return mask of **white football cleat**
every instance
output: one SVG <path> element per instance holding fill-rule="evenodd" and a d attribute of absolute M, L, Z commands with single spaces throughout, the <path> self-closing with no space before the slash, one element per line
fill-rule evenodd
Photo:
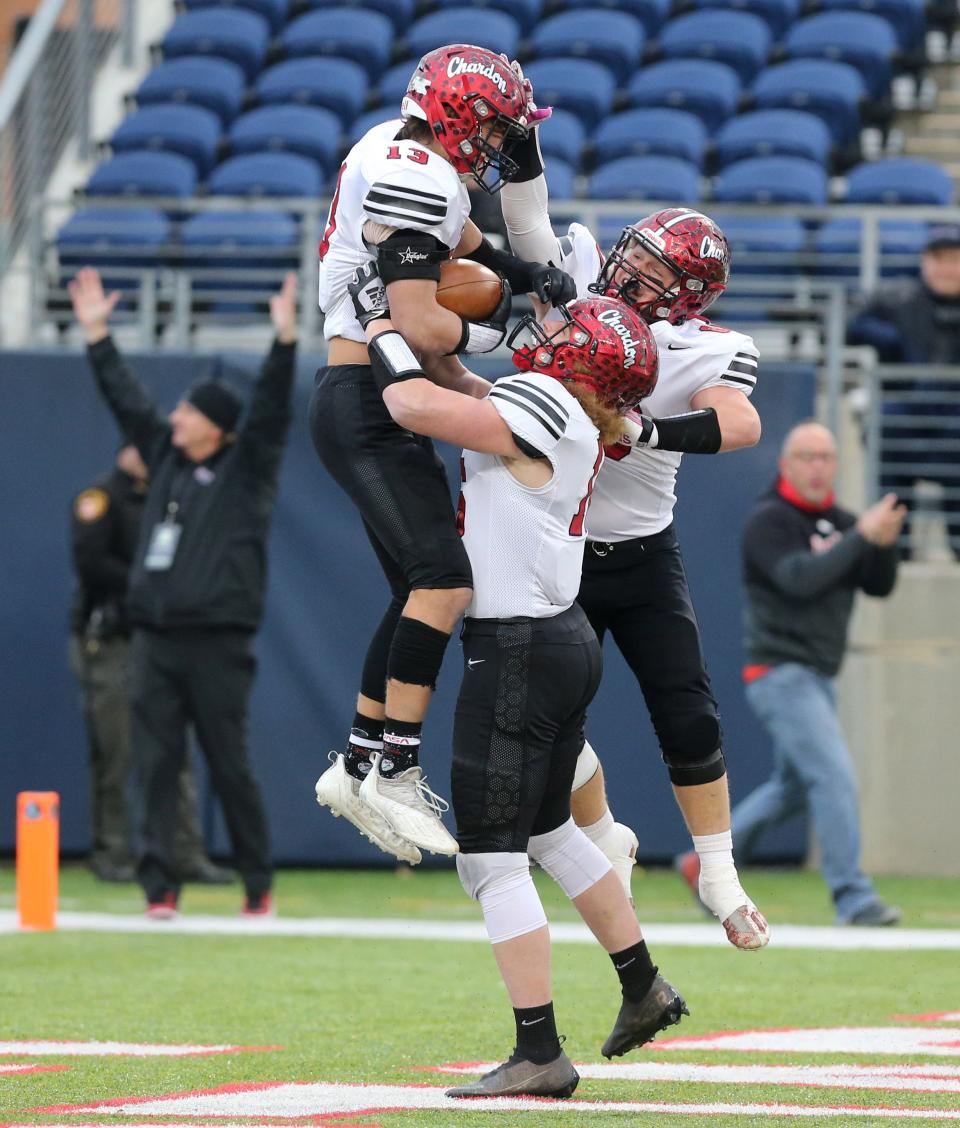
<path fill-rule="evenodd" d="M 768 923 L 742 888 L 735 867 L 728 866 L 714 876 L 708 877 L 701 869 L 698 886 L 700 900 L 722 923 L 729 942 L 738 949 L 750 951 L 765 947 L 770 941 L 770 929 Z"/>
<path fill-rule="evenodd" d="M 412 865 L 418 864 L 422 859 L 420 851 L 412 844 L 395 833 L 378 813 L 362 802 L 359 796 L 361 781 L 349 775 L 346 769 L 344 755 L 331 750 L 329 757 L 332 765 L 318 780 L 315 787 L 317 803 L 329 808 L 335 817 L 344 817 L 350 822 L 370 841 L 380 849 Z M 375 767 L 370 774 L 375 774 Z"/>
<path fill-rule="evenodd" d="M 596 844 L 611 863 L 613 868 L 625 889 L 628 900 L 633 904 L 631 882 L 639 841 L 633 830 L 624 824 L 614 823 Z"/>
<path fill-rule="evenodd" d="M 448 809 L 448 804 L 427 786 L 421 766 L 411 767 L 391 779 L 383 776 L 379 772 L 380 755 L 374 755 L 372 769 L 360 785 L 359 794 L 361 803 L 370 808 L 389 826 L 392 832 L 415 846 L 441 855 L 452 856 L 458 852 L 458 844 L 442 823 L 441 814 Z"/>

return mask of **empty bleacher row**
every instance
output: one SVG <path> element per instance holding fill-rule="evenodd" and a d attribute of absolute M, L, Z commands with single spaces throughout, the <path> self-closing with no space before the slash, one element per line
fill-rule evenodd
<path fill-rule="evenodd" d="M 79 209 L 56 234 L 60 272 L 69 272 L 83 261 L 137 268 L 165 264 L 209 269 L 212 263 L 277 271 L 296 264 L 302 235 L 297 209 L 279 202 L 328 196 L 344 153 L 372 124 L 394 116 L 419 55 L 446 42 L 474 42 L 522 60 L 539 102 L 556 108 L 540 131 L 554 199 L 659 200 L 709 205 L 715 213 L 725 204 L 949 204 L 954 190 L 948 174 L 928 161 L 897 157 L 858 163 L 861 127 L 889 121 L 891 80 L 900 71 L 921 72 L 928 12 L 923 0 L 626 0 L 617 3 L 535 0 L 415 4 L 413 0 L 370 0 L 358 5 L 316 0 L 187 0 L 158 48 L 157 64 L 133 95 L 129 114 L 108 142 L 109 153 L 84 187 Z M 786 214 L 745 225 L 729 220 L 733 246 L 790 256 L 807 269 L 818 253 L 847 253 L 859 240 L 858 218 L 816 225 Z M 883 244 L 905 250 L 922 245 L 922 224 L 893 221 L 880 227 Z M 199 196 L 210 202 L 195 215 L 186 204 Z M 258 201 L 254 209 L 236 207 L 237 198 Z"/>

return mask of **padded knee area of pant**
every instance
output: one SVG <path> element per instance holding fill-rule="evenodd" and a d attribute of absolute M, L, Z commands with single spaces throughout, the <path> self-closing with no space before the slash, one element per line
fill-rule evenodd
<path fill-rule="evenodd" d="M 490 942 L 496 944 L 536 930 L 547 925 L 546 917 L 530 873 L 528 856 L 522 853 L 506 852 L 457 854 L 457 868 L 463 887 L 471 898 L 480 902 Z"/>
<path fill-rule="evenodd" d="M 722 777 L 726 771 L 724 757 L 720 746 L 722 734 L 718 718 L 710 714 L 701 714 L 681 723 L 672 723 L 670 734 L 661 734 L 663 757 L 672 783 L 679 786 L 689 786 L 712 782 Z"/>
<path fill-rule="evenodd" d="M 597 755 L 589 742 L 585 740 L 583 747 L 577 759 L 575 774 L 571 791 L 576 791 L 585 785 L 596 773 L 600 765 Z"/>
<path fill-rule="evenodd" d="M 601 851 L 575 824 L 572 818 L 553 831 L 530 837 L 528 844 L 529 857 L 540 865 L 560 886 L 570 899 L 577 897 L 606 875 L 611 870 L 611 864 Z"/>

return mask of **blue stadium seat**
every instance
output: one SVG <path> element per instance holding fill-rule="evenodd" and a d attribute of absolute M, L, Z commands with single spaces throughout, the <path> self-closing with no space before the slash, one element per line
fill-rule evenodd
<path fill-rule="evenodd" d="M 619 158 L 602 166 L 588 179 L 587 197 L 598 199 L 624 199 L 661 200 L 673 203 L 696 203 L 700 197 L 700 173 L 695 166 L 676 158 L 655 156 Z"/>
<path fill-rule="evenodd" d="M 130 267 L 151 267 L 161 264 L 172 237 L 172 223 L 162 211 L 150 208 L 85 208 L 76 212 L 57 233 L 56 242 L 61 267 L 99 266 L 121 264 Z"/>
<path fill-rule="evenodd" d="M 332 57 L 350 59 L 364 66 L 371 77 L 380 75 L 390 62 L 394 36 L 393 26 L 387 17 L 377 12 L 351 8 L 330 8 L 308 13 L 288 24 L 280 38 L 288 57 Z"/>
<path fill-rule="evenodd" d="M 215 162 L 221 131 L 220 118 L 211 111 L 198 106 L 189 106 L 173 103 L 147 106 L 134 112 L 123 121 L 110 139 L 110 147 L 114 153 L 140 149 L 145 150 L 175 152 L 187 157 L 194 163 L 200 176 L 205 175 Z"/>
<path fill-rule="evenodd" d="M 828 178 L 823 166 L 801 158 L 776 156 L 751 158 L 729 165 L 716 177 L 712 199 L 719 201 L 767 204 L 789 203 L 819 205 L 826 204 L 828 196 Z"/>
<path fill-rule="evenodd" d="M 502 11 L 486 9 L 481 12 L 467 6 L 437 10 L 422 17 L 409 26 L 406 35 L 407 46 L 414 57 L 412 70 L 417 58 L 436 48 L 449 44 L 466 43 L 483 47 L 498 53 L 504 53 L 511 59 L 516 57 L 520 31 L 517 21 Z"/>
<path fill-rule="evenodd" d="M 214 111 L 224 123 L 229 123 L 241 109 L 245 91 L 244 71 L 235 63 L 207 57 L 191 57 L 164 62 L 149 72 L 135 93 L 138 106 L 174 102 L 203 106 Z"/>
<path fill-rule="evenodd" d="M 820 13 L 799 21 L 790 28 L 784 40 L 785 50 L 789 58 L 816 58 L 847 63 L 857 68 L 863 76 L 871 96 L 877 98 L 886 93 L 891 79 L 892 59 L 897 50 L 896 36 L 891 26 L 880 17 L 860 12 L 838 12 Z"/>
<path fill-rule="evenodd" d="M 676 59 L 658 63 L 643 69 L 629 82 L 628 95 L 632 105 L 648 107 L 669 107 L 694 113 L 701 119 L 709 130 L 715 129 L 736 112 L 741 94 L 741 83 L 736 71 L 725 64 L 700 60 Z"/>
<path fill-rule="evenodd" d="M 290 0 L 183 0 L 184 6 L 187 10 L 218 8 L 236 8 L 245 9 L 256 13 L 265 18 L 270 26 L 271 32 L 275 34 L 285 24 L 290 6 Z"/>
<path fill-rule="evenodd" d="M 381 103 L 399 114 L 400 105 L 412 75 L 418 62 L 408 59 L 391 66 L 383 75 L 377 87 Z"/>
<path fill-rule="evenodd" d="M 535 57 L 575 57 L 588 59 L 606 65 L 621 83 L 638 67 L 645 45 L 645 32 L 641 23 L 626 13 L 597 8 L 562 12 L 540 23 L 531 34 L 530 47 Z"/>
<path fill-rule="evenodd" d="M 522 34 L 527 35 L 539 20 L 544 7 L 544 0 L 473 0 L 472 8 L 482 10 L 477 15 L 481 22 L 490 9 L 506 12 L 516 20 Z M 465 6 L 465 0 L 435 0 L 433 7 L 440 9 Z"/>
<path fill-rule="evenodd" d="M 230 158 L 215 169 L 209 178 L 207 185 L 209 192 L 214 195 L 297 197 L 319 195 L 324 184 L 319 165 L 306 157 L 291 153 L 251 153 Z"/>
<path fill-rule="evenodd" d="M 351 125 L 347 131 L 345 139 L 347 146 L 351 147 L 364 136 L 366 132 L 376 125 L 392 119 L 398 119 L 398 113 L 388 106 L 382 106 L 360 115 Z"/>
<path fill-rule="evenodd" d="M 610 112 L 616 89 L 616 82 L 611 72 L 599 63 L 573 58 L 534 60 L 524 68 L 534 87 L 534 95 L 539 104 L 557 107 L 572 113 L 589 129 Z"/>
<path fill-rule="evenodd" d="M 365 70 L 355 62 L 333 58 L 325 59 L 321 65 L 313 58 L 287 60 L 269 68 L 260 75 L 256 84 L 256 91 L 261 103 L 274 103 L 279 102 L 321 106 L 335 111 L 345 123 L 350 121 L 363 109 L 367 92 L 367 76 Z"/>
<path fill-rule="evenodd" d="M 582 150 L 586 139 L 586 132 L 579 118 L 568 111 L 556 108 L 550 117 L 538 127 L 541 150 L 546 158 L 559 158 L 577 169 L 580 164 Z"/>
<path fill-rule="evenodd" d="M 95 169 L 84 190 L 87 195 L 136 195 L 186 198 L 194 194 L 198 178 L 196 169 L 192 161 L 178 153 L 141 151 L 121 152 Z"/>
<path fill-rule="evenodd" d="M 852 218 L 831 220 L 825 223 L 814 234 L 814 245 L 821 258 L 817 266 L 818 273 L 854 278 L 859 276 L 861 251 L 863 238 L 861 219 Z M 920 256 L 927 242 L 928 228 L 925 223 L 918 221 L 895 220 L 881 222 L 879 226 L 881 260 L 880 269 L 882 276 L 915 275 L 918 270 Z"/>
<path fill-rule="evenodd" d="M 283 212 L 248 210 L 223 212 L 214 211 L 199 213 L 184 222 L 181 228 L 180 241 L 186 258 L 191 259 L 190 250 L 200 248 L 208 249 L 215 248 L 223 253 L 235 255 L 244 248 L 272 251 L 287 250 L 284 261 L 289 262 L 291 249 L 296 256 L 299 239 L 299 229 L 295 218 Z M 258 254 L 254 260 L 246 258 L 245 266 L 261 266 L 262 256 Z M 205 255 L 196 261 L 198 265 L 206 264 L 210 259 Z"/>
<path fill-rule="evenodd" d="M 787 27 L 797 18 L 801 8 L 801 0 L 694 0 L 694 7 L 699 8 L 720 8 L 727 10 L 745 11 L 763 18 L 770 28 L 774 41 L 778 41 Z"/>
<path fill-rule="evenodd" d="M 342 135 L 342 122 L 334 112 L 320 107 L 274 104 L 255 109 L 238 118 L 228 134 L 233 155 L 252 152 L 292 152 L 312 159 L 322 166 L 327 175 L 337 167 Z"/>
<path fill-rule="evenodd" d="M 648 36 L 654 37 L 665 22 L 671 6 L 671 0 L 568 0 L 564 6 L 568 9 L 580 9 L 584 8 L 599 9 L 613 9 L 619 12 L 630 13 L 641 21 Z"/>
<path fill-rule="evenodd" d="M 413 18 L 416 7 L 415 0 L 300 0 L 300 4 L 307 9 L 319 9 L 335 7 L 359 8 L 376 11 L 391 18 L 396 33 L 402 33 Z"/>
<path fill-rule="evenodd" d="M 270 34 L 269 25 L 263 17 L 242 9 L 223 9 L 216 8 L 189 11 L 178 17 L 162 40 L 162 51 L 165 58 L 170 59 L 186 56 L 209 56 L 230 60 L 241 66 L 248 80 L 258 72 L 265 56 Z"/>
<path fill-rule="evenodd" d="M 948 205 L 952 202 L 954 191 L 952 178 L 936 163 L 916 158 L 900 157 L 862 163 L 851 170 L 847 179 L 846 202 L 859 204 Z"/>
<path fill-rule="evenodd" d="M 686 15 L 670 21 L 662 31 L 659 42 L 661 51 L 667 59 L 682 58 L 702 58 L 727 64 L 736 71 L 744 82 L 749 82 L 767 62 L 772 38 L 769 26 L 759 17 L 746 12 L 707 10 Z"/>
<path fill-rule="evenodd" d="M 718 163 L 721 167 L 748 157 L 778 155 L 803 157 L 827 165 L 833 141 L 829 129 L 822 119 L 813 114 L 797 110 L 759 110 L 737 116 L 729 120 L 716 135 L 714 143 Z"/>
<path fill-rule="evenodd" d="M 807 249 L 808 234 L 804 223 L 793 216 L 725 216 L 713 214 L 712 218 L 721 227 L 730 244 L 737 274 L 765 275 L 791 275 L 802 271 L 801 257 Z"/>
<path fill-rule="evenodd" d="M 857 70 L 848 64 L 817 60 L 795 60 L 767 68 L 758 77 L 752 89 L 755 104 L 759 109 L 790 108 L 814 113 L 826 123 L 837 145 L 850 144 L 856 140 L 860 127 L 860 104 L 867 94 L 865 81 Z"/>
<path fill-rule="evenodd" d="M 707 137 L 706 128 L 696 115 L 679 110 L 665 109 L 634 109 L 609 117 L 602 122 L 593 137 L 593 150 L 596 163 L 601 164 L 618 157 L 656 154 L 677 157 L 702 168 Z"/>
<path fill-rule="evenodd" d="M 299 225 L 294 217 L 282 212 L 253 210 L 222 212 L 213 211 L 196 214 L 182 224 L 180 236 L 181 265 L 195 272 L 192 281 L 195 301 L 207 312 L 240 315 L 253 311 L 257 299 L 263 300 L 265 292 L 276 290 L 285 271 L 297 269 L 300 249 Z M 264 277 L 263 271 L 272 271 L 273 276 Z M 259 272 L 251 278 L 252 270 Z"/>
<path fill-rule="evenodd" d="M 887 20 L 894 29 L 901 49 L 908 50 L 922 47 L 926 28 L 926 8 L 924 0 L 821 0 L 821 6 L 828 11 L 838 10 L 859 11 L 879 16 Z"/>
<path fill-rule="evenodd" d="M 575 174 L 575 169 L 562 160 L 555 159 L 548 162 L 545 169 L 545 175 L 551 200 L 566 200 L 574 198 Z"/>

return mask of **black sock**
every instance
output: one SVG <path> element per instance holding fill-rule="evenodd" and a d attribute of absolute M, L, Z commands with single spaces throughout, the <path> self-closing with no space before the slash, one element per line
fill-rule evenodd
<path fill-rule="evenodd" d="M 380 764 L 380 774 L 387 778 L 391 778 L 414 766 L 418 765 L 422 722 L 406 722 L 387 718 L 384 723 L 383 742 L 383 752 Z"/>
<path fill-rule="evenodd" d="M 348 774 L 362 780 L 370 770 L 372 753 L 382 751 L 384 721 L 371 718 L 357 712 L 352 726 L 345 757 L 345 767 Z"/>
<path fill-rule="evenodd" d="M 560 1052 L 560 1043 L 556 1028 L 553 1001 L 544 1005 L 526 1008 L 514 1008 L 516 1031 L 516 1050 L 522 1056 L 538 1064 L 545 1064 L 556 1058 Z"/>
<path fill-rule="evenodd" d="M 617 953 L 611 953 L 610 957 L 620 981 L 624 998 L 633 1002 L 641 1001 L 654 982 L 658 969 L 652 962 L 645 941 L 641 939 L 638 943 Z"/>

